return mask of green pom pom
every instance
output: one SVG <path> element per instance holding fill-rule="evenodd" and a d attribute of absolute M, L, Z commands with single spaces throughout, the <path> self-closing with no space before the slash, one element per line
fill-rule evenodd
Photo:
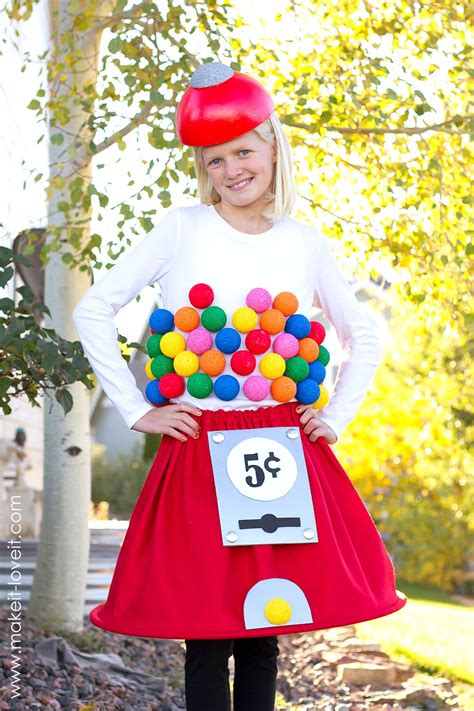
<path fill-rule="evenodd" d="M 153 334 L 148 338 L 146 346 L 147 352 L 151 359 L 157 355 L 161 354 L 160 343 L 163 334 Z"/>
<path fill-rule="evenodd" d="M 215 332 L 221 330 L 226 324 L 227 320 L 227 316 L 224 310 L 217 306 L 210 306 L 202 312 L 201 319 L 202 326 L 209 331 Z"/>
<path fill-rule="evenodd" d="M 330 356 L 329 351 L 323 345 L 319 345 L 319 354 L 317 360 L 318 361 L 322 363 L 322 365 L 327 366 L 328 362 L 329 364 Z"/>
<path fill-rule="evenodd" d="M 308 362 L 299 356 L 296 356 L 291 358 L 286 361 L 286 367 L 284 375 L 290 378 L 296 382 L 300 382 L 308 377 L 309 371 L 309 366 Z"/>
<path fill-rule="evenodd" d="M 197 398 L 205 398 L 211 394 L 213 387 L 213 383 L 211 377 L 204 373 L 196 373 L 187 378 L 187 389 L 190 395 Z"/>
<path fill-rule="evenodd" d="M 153 358 L 150 368 L 154 376 L 159 379 L 165 374 L 174 372 L 173 359 L 164 355 L 160 354 Z"/>

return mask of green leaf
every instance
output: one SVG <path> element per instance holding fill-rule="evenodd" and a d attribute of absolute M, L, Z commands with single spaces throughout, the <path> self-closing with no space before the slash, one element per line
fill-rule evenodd
<path fill-rule="evenodd" d="M 65 387 L 55 391 L 55 397 L 58 402 L 63 408 L 66 415 L 72 408 L 73 406 L 73 400 L 72 396 L 69 391 Z"/>
<path fill-rule="evenodd" d="M 114 37 L 109 43 L 108 48 L 109 52 L 114 53 L 119 52 L 121 49 L 123 45 L 123 40 L 119 37 Z"/>

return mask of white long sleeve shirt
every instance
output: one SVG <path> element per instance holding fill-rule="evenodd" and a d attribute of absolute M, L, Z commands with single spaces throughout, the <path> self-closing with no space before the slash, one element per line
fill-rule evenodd
<path fill-rule="evenodd" d="M 88 289 L 73 311 L 73 320 L 86 355 L 105 392 L 130 429 L 147 412 L 153 408 L 138 388 L 118 345 L 114 316 L 146 286 L 158 281 L 163 299 L 163 307 L 174 313 L 181 307 L 190 305 L 188 294 L 193 284 L 206 283 L 213 288 L 215 296 L 213 304 L 222 307 L 228 316 L 227 326 L 232 326 L 232 314 L 245 303 L 247 292 L 256 287 L 267 289 L 273 297 L 284 290 L 294 293 L 299 301 L 298 312 L 310 318 L 315 306 L 320 308 L 334 327 L 345 354 L 337 374 L 334 390 L 329 404 L 317 412 L 338 436 L 354 417 L 373 379 L 381 354 L 380 342 L 376 328 L 365 312 L 338 266 L 325 237 L 317 230 L 289 217 L 277 221 L 271 229 L 261 234 L 246 234 L 232 227 L 209 204 L 170 209 L 160 223 L 145 236 L 142 241 Z M 245 397 L 241 389 L 239 395 L 232 401 L 222 401 L 213 394 L 201 400 L 193 397 L 186 391 L 172 402 L 188 402 L 205 409 L 254 409 L 278 404 L 272 397 L 255 403 Z M 232 373 L 241 383 L 246 379 L 232 372 L 228 355 L 224 373 Z M 253 374 L 259 374 L 258 363 L 262 356 L 256 356 L 258 365 Z M 245 334 L 241 334 L 244 349 Z"/>

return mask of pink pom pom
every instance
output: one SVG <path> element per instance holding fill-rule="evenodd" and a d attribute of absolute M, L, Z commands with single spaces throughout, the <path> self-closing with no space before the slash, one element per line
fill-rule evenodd
<path fill-rule="evenodd" d="M 246 302 L 247 306 L 251 308 L 258 313 L 261 313 L 266 310 L 269 309 L 272 303 L 272 298 L 269 292 L 262 288 L 253 288 L 248 294 L 246 298 Z"/>
<path fill-rule="evenodd" d="M 190 332 L 187 338 L 187 349 L 198 355 L 202 355 L 206 351 L 212 349 L 212 335 L 208 331 L 203 328 L 199 327 Z"/>
<path fill-rule="evenodd" d="M 287 333 L 283 333 L 276 337 L 273 343 L 273 351 L 278 354 L 282 356 L 283 358 L 288 359 L 297 355 L 299 348 L 299 343 L 297 338 L 291 334 Z"/>
<path fill-rule="evenodd" d="M 270 390 L 270 384 L 263 376 L 250 376 L 245 382 L 243 386 L 243 391 L 247 398 L 254 401 L 259 401 L 268 397 Z"/>

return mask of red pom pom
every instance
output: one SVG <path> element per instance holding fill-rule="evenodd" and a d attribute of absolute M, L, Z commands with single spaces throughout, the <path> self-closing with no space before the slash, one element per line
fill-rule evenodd
<path fill-rule="evenodd" d="M 231 366 L 234 372 L 240 375 L 248 375 L 253 372 L 256 366 L 256 359 L 254 355 L 248 351 L 242 350 L 234 353 L 231 359 Z"/>
<path fill-rule="evenodd" d="M 310 333 L 307 335 L 314 340 L 319 344 L 321 344 L 325 338 L 326 332 L 324 326 L 320 323 L 315 321 L 311 321 L 310 324 L 311 328 Z"/>
<path fill-rule="evenodd" d="M 191 303 L 195 308 L 204 309 L 211 305 L 214 299 L 214 293 L 212 288 L 208 285 L 203 283 L 200 283 L 195 285 L 190 289 L 189 294 L 189 299 Z"/>
<path fill-rule="evenodd" d="M 185 386 L 184 378 L 175 373 L 167 373 L 161 378 L 160 378 L 158 387 L 160 392 L 164 397 L 171 398 L 175 398 L 180 396 L 184 392 Z"/>
<path fill-rule="evenodd" d="M 269 334 L 265 331 L 261 329 L 256 329 L 249 332 L 246 337 L 245 342 L 247 349 L 252 353 L 257 354 L 261 354 L 265 352 L 270 348 L 271 344 L 271 338 Z"/>

